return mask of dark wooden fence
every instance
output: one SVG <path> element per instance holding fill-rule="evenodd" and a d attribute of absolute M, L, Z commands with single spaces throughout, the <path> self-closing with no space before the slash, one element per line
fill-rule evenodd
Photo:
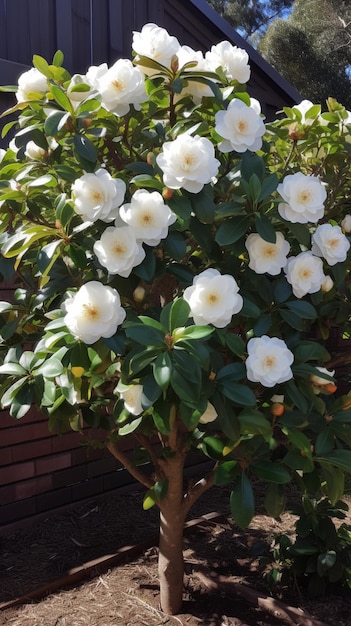
<path fill-rule="evenodd" d="M 65 65 L 69 71 L 84 73 L 89 65 L 114 62 L 117 58 L 130 56 L 132 31 L 141 29 L 144 23 L 153 22 L 164 27 L 182 43 L 204 51 L 225 38 L 238 46 L 246 48 L 251 58 L 252 77 L 250 81 L 250 93 L 260 100 L 265 114 L 270 119 L 283 105 L 290 105 L 299 100 L 299 95 L 223 20 L 202 0 L 1 0 L 0 5 L 0 84 L 16 84 L 18 76 L 31 64 L 33 54 L 38 54 L 50 60 L 57 49 L 61 49 L 65 56 Z M 32 411 L 18 423 L 3 411 L 0 416 L 0 531 L 6 532 L 14 522 L 23 523 L 37 515 L 61 506 L 106 492 L 131 480 L 106 451 L 89 449 L 81 445 L 81 437 L 76 433 L 67 433 L 59 437 L 48 433 L 46 419 L 36 412 Z M 10 96 L 0 93 L 0 109 L 4 110 L 12 101 Z M 11 286 L 3 282 L 0 286 L 0 299 L 6 300 Z"/>

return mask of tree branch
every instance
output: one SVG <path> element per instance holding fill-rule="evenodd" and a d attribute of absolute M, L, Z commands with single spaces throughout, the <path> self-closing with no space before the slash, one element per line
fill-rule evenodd
<path fill-rule="evenodd" d="M 185 513 L 187 514 L 195 502 L 209 489 L 214 485 L 215 471 L 219 463 L 216 463 L 210 472 L 205 475 L 205 476 L 189 487 L 187 493 L 185 493 L 183 501 Z"/>
<path fill-rule="evenodd" d="M 110 452 L 127 470 L 134 478 L 148 489 L 152 487 L 154 483 L 146 474 L 133 465 L 128 456 L 118 448 L 118 446 L 116 442 L 109 440 L 106 444 L 107 448 Z"/>

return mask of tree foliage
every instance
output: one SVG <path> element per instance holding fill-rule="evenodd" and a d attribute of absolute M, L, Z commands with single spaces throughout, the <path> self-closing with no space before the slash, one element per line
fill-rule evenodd
<path fill-rule="evenodd" d="M 156 25 L 146 25 L 140 49 L 152 43 L 149 56 L 139 55 L 136 35 L 134 63 L 121 59 L 110 68 L 104 65 L 73 77 L 62 67 L 63 55 L 58 51 L 51 64 L 35 55 L 33 68 L 20 77 L 16 106 L 8 112 L 18 116 L 4 126 L 3 133 L 16 132 L 0 163 L 0 272 L 15 284 L 12 302 L 1 302 L 0 388 L 1 406 L 19 420 L 35 405 L 47 415 L 50 430 L 99 428 L 100 441 L 146 489 L 144 507 L 159 506 L 161 526 L 159 560 L 161 606 L 170 614 L 180 610 L 183 579 L 182 537 L 184 521 L 194 501 L 215 484 L 232 484 L 230 504 L 234 519 L 242 528 L 251 522 L 255 507 L 253 480 L 267 481 L 265 505 L 270 515 L 278 516 L 284 508 L 284 486 L 294 480 L 301 490 L 337 503 L 343 491 L 344 472 L 351 473 L 351 394 L 335 397 L 338 357 L 328 351 L 331 333 L 350 335 L 350 187 L 351 183 L 350 116 L 343 106 L 331 98 L 323 115 L 320 106 L 286 108 L 282 118 L 265 126 L 258 103 L 231 73 L 247 63 L 246 53 L 226 42 L 206 56 L 181 45 Z M 190 452 L 210 462 L 208 474 L 184 487 L 182 470 Z M 152 57 L 155 42 L 159 42 L 165 61 Z M 148 461 L 154 471 L 144 471 Z"/>
<path fill-rule="evenodd" d="M 351 19 L 350 4 L 341 0 L 296 0 L 291 13 L 287 20 L 278 19 L 269 26 L 264 36 L 259 43 L 259 50 L 270 64 L 278 70 L 304 97 L 317 102 L 324 102 L 328 96 L 337 98 L 350 108 L 351 104 L 351 85 L 347 70 L 351 62 Z"/>

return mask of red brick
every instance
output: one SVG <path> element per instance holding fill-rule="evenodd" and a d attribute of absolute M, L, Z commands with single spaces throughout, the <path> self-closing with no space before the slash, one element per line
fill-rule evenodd
<path fill-rule="evenodd" d="M 11 464 L 13 462 L 12 449 L 8 447 L 9 448 L 4 448 L 0 449 L 0 466 L 7 465 Z"/>
<path fill-rule="evenodd" d="M 51 510 L 65 505 L 70 504 L 75 500 L 72 498 L 71 487 L 65 487 L 65 488 L 56 490 L 40 495 L 36 496 L 36 506 L 37 512 L 41 512 Z"/>
<path fill-rule="evenodd" d="M 11 445 L 21 444 L 26 441 L 50 437 L 53 436 L 48 432 L 47 423 L 39 422 L 26 425 L 22 425 L 18 424 L 15 427 L 3 429 L 1 432 L 1 445 L 4 447 Z"/>
<path fill-rule="evenodd" d="M 71 466 L 71 452 L 67 452 L 56 455 L 53 455 L 39 459 L 35 461 L 36 474 L 41 475 L 46 473 L 50 473 L 60 469 L 66 468 Z"/>
<path fill-rule="evenodd" d="M 52 443 L 51 438 L 44 439 L 13 446 L 12 452 L 13 460 L 14 462 L 27 460 L 31 459 L 35 459 L 39 457 L 51 454 L 52 450 Z M 1 459 L 1 452 L 0 457 Z"/>
<path fill-rule="evenodd" d="M 52 440 L 52 448 L 53 452 L 59 452 L 65 450 L 71 450 L 80 446 L 80 443 L 82 440 L 80 433 L 71 431 L 60 435 L 53 435 Z"/>
<path fill-rule="evenodd" d="M 86 464 L 68 468 L 54 473 L 53 474 L 53 488 L 59 488 L 73 484 L 80 483 L 86 480 L 88 476 L 87 464 Z"/>
<path fill-rule="evenodd" d="M 4 428 L 15 427 L 20 428 L 28 424 L 35 422 L 44 422 L 47 424 L 48 419 L 46 415 L 34 407 L 32 407 L 28 413 L 24 417 L 19 420 L 17 420 L 9 415 L 8 411 L 1 411 L 0 416 L 0 430 Z"/>
<path fill-rule="evenodd" d="M 16 484 L 11 484 L 1 487 L 0 488 L 0 512 L 1 510 L 1 506 L 16 501 Z M 1 515 L 0 518 L 0 524 L 2 523 L 1 520 Z"/>
<path fill-rule="evenodd" d="M 4 468 L 0 469 L 0 485 L 4 485 L 17 482 L 18 481 L 26 479 L 31 478 L 35 475 L 35 465 L 33 461 L 23 463 L 13 464 Z"/>
<path fill-rule="evenodd" d="M 52 475 L 47 475 L 36 478 L 32 480 L 24 481 L 16 484 L 16 500 L 20 500 L 34 496 L 46 492 L 50 491 L 52 488 Z"/>

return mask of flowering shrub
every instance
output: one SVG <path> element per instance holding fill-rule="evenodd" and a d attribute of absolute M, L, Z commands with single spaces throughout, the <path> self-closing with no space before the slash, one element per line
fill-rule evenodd
<path fill-rule="evenodd" d="M 253 476 L 267 481 L 266 510 L 275 517 L 284 509 L 284 485 L 294 478 L 303 490 L 323 493 L 334 504 L 343 493 L 344 472 L 351 472 L 351 397 L 336 394 L 338 356 L 326 346 L 332 328 L 347 336 L 350 330 L 350 113 L 331 99 L 326 113 L 311 103 L 285 109 L 273 123 L 265 123 L 259 103 L 248 95 L 245 84 L 250 74 L 246 53 L 225 41 L 203 54 L 184 45 L 155 24 L 147 24 L 133 39 L 134 59 L 89 68 L 85 76 L 68 74 L 59 51 L 50 64 L 35 55 L 33 68 L 21 76 L 16 91 L 18 120 L 4 125 L 3 136 L 11 129 L 15 134 L 2 158 L 0 174 L 1 253 L 0 272 L 16 286 L 13 302 L 1 302 L 1 406 L 20 419 L 34 403 L 48 414 L 50 428 L 81 430 L 83 424 L 101 427 L 102 438 L 113 455 L 147 488 L 144 508 L 157 504 L 160 510 L 160 575 L 162 608 L 173 613 L 180 609 L 183 576 L 182 537 L 183 522 L 193 502 L 213 484 L 233 483 L 230 505 L 235 521 L 244 528 L 254 515 Z M 191 449 L 213 461 L 207 475 L 183 491 L 183 466 Z M 140 448 L 138 460 L 152 462 L 154 474 L 144 473 L 122 441 L 132 433 Z"/>

